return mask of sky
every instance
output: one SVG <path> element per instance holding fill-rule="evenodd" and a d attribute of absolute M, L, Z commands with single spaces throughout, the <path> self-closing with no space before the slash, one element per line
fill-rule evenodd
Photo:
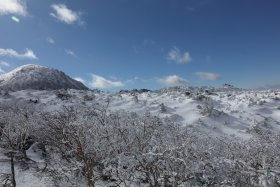
<path fill-rule="evenodd" d="M 88 87 L 106 90 L 115 90 L 139 88 L 155 89 L 173 86 L 220 86 L 226 82 L 242 88 L 257 88 L 263 86 L 280 86 L 280 0 L 274 0 L 0 0 L 0 74 L 8 72 L 17 67 L 26 64 L 37 64 L 58 69 L 64 72 L 73 78 L 82 82 Z"/>

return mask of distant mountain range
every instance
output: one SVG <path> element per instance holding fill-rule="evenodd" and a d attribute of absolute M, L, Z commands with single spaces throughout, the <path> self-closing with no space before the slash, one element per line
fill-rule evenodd
<path fill-rule="evenodd" d="M 63 72 L 56 69 L 46 67 L 32 64 L 27 64 L 29 65 L 24 65 L 13 70 L 5 74 L 0 75 L 0 90 L 6 90 L 15 91 L 31 89 L 36 90 L 49 90 L 68 89 L 72 89 L 85 90 L 89 89 L 85 85 L 80 82 L 73 79 L 67 75 Z"/>

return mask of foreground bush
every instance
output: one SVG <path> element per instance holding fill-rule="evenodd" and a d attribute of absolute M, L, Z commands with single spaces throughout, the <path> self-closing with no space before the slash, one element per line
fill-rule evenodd
<path fill-rule="evenodd" d="M 58 181 L 64 181 L 74 185 L 83 182 L 92 187 L 98 182 L 102 181 L 112 185 L 119 186 L 144 185 L 157 187 L 164 186 L 275 186 L 280 185 L 280 155 L 280 135 L 262 131 L 253 134 L 251 140 L 241 140 L 231 137 L 211 137 L 186 127 L 179 126 L 168 119 L 162 119 L 152 116 L 148 113 L 142 116 L 128 113 L 113 113 L 101 106 L 64 106 L 54 111 L 48 112 L 42 112 L 26 105 L 6 105 L 2 103 L 0 109 L 1 114 L 0 121 L 0 129 L 1 146 L 7 149 L 11 149 L 22 155 L 21 162 L 25 162 L 29 159 L 25 151 L 35 145 L 44 153 L 43 158 L 46 166 L 41 171 L 50 176 L 60 185 Z"/>

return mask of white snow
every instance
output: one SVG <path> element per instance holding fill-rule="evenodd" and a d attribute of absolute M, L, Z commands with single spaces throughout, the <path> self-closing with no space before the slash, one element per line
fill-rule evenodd
<path fill-rule="evenodd" d="M 25 90 L 14 92 L 9 92 L 8 96 L 0 93 L 0 102 L 12 102 L 10 103 L 24 102 L 32 105 L 39 110 L 46 111 L 52 111 L 66 105 L 71 105 L 82 104 L 90 106 L 100 105 L 107 106 L 109 111 L 119 112 L 123 111 L 128 112 L 134 112 L 138 115 L 143 115 L 148 112 L 155 116 L 163 118 L 168 117 L 179 124 L 193 128 L 199 129 L 213 136 L 231 135 L 246 139 L 251 137 L 250 133 L 254 128 L 258 127 L 273 131 L 280 132 L 280 98 L 279 100 L 280 90 L 229 90 L 226 89 L 217 91 L 213 94 L 208 95 L 204 93 L 202 95 L 209 97 L 209 104 L 213 108 L 209 114 L 203 114 L 197 105 L 204 106 L 208 103 L 206 101 L 193 99 L 194 97 L 186 95 L 183 91 L 176 91 L 172 90 L 166 91 L 154 91 L 142 93 L 108 93 L 92 91 L 67 90 L 65 91 L 39 91 Z M 28 170 L 24 171 L 17 167 L 17 178 L 18 186 L 23 187 L 40 186 L 45 187 L 50 186 L 47 178 L 40 177 L 40 172 L 33 170 Z M 33 145 L 27 152 L 27 157 L 36 162 L 38 168 L 43 168 L 44 162 L 38 153 L 33 151 Z M 9 172 L 9 163 L 1 163 L 0 173 Z M 14 72 L 1 77 L 0 80 L 6 80 L 14 76 Z M 66 94 L 70 98 L 63 99 L 58 97 L 58 93 Z M 0 148 L 0 161 L 7 158 Z M 161 112 L 162 103 L 166 110 Z M 38 100 L 38 103 L 31 103 L 34 99 Z M 15 70 L 16 73 L 21 70 Z"/>
<path fill-rule="evenodd" d="M 13 92 L 7 97 L 0 97 L 0 101 L 24 101 L 28 103 L 31 100 L 38 100 L 38 104 L 33 104 L 41 110 L 50 111 L 57 109 L 63 105 L 72 105 L 84 103 L 86 105 L 93 106 L 97 104 L 106 106 L 108 103 L 108 109 L 117 112 L 119 111 L 134 112 L 139 115 L 143 115 L 148 112 L 155 116 L 158 116 L 163 118 L 168 117 L 179 124 L 205 130 L 211 134 L 220 135 L 226 134 L 230 135 L 234 135 L 246 138 L 248 137 L 248 132 L 252 127 L 268 122 L 270 131 L 280 130 L 280 109 L 279 111 L 280 101 L 275 94 L 280 95 L 280 91 L 272 91 L 268 90 L 264 91 L 220 91 L 213 95 L 209 95 L 214 110 L 211 115 L 205 115 L 201 114 L 197 106 L 199 105 L 203 106 L 205 103 L 199 100 L 195 100 L 191 97 L 187 96 L 183 93 L 178 91 L 137 93 L 133 94 L 129 93 L 109 93 L 90 91 L 82 91 L 74 90 L 62 91 L 63 94 L 69 95 L 69 98 L 64 100 L 57 97 L 58 91 L 23 91 Z M 162 103 L 165 107 L 166 111 L 162 113 L 160 106 Z M 87 96 L 93 99 L 88 100 L 83 99 Z"/>

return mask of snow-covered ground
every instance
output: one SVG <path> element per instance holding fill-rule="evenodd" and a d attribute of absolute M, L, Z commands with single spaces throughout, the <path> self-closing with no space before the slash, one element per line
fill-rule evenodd
<path fill-rule="evenodd" d="M 162 118 L 167 117 L 184 126 L 189 126 L 203 130 L 215 135 L 227 134 L 228 135 L 234 135 L 247 138 L 250 130 L 255 127 L 266 128 L 272 131 L 280 131 L 280 90 L 231 90 L 217 91 L 210 94 L 203 92 L 206 90 L 194 90 L 192 95 L 187 95 L 185 90 L 163 90 L 140 93 L 135 92 L 123 93 L 109 93 L 93 91 L 81 91 L 77 90 L 59 91 L 36 91 L 28 90 L 24 91 L 12 92 L 7 95 L 0 96 L 0 101 L 23 102 L 31 103 L 40 110 L 51 111 L 57 109 L 63 105 L 71 105 L 80 104 L 92 106 L 97 105 L 102 105 L 112 111 L 117 111 L 134 112 L 143 116 L 146 112 L 150 112 L 151 114 Z M 210 111 L 203 112 L 200 107 L 207 106 Z"/>
<path fill-rule="evenodd" d="M 26 167 L 22 166 L 15 161 L 15 173 L 17 186 L 22 187 L 49 187 L 53 186 L 49 184 L 51 184 L 50 179 L 45 176 L 40 172 L 38 166 L 37 168 L 37 163 L 31 164 L 30 166 Z M 7 153 L 7 150 L 0 148 L 0 177 L 1 175 L 0 186 L 1 186 L 5 184 L 4 175 L 7 174 L 11 173 L 10 158 L 5 154 L 3 153 Z M 35 157 L 37 157 L 37 155 L 33 154 L 34 155 L 29 155 L 27 156 L 31 159 Z M 32 154 L 31 149 L 30 149 L 28 154 Z"/>
<path fill-rule="evenodd" d="M 204 132 L 212 136 L 235 136 L 245 140 L 249 139 L 257 129 L 261 129 L 273 132 L 280 132 L 280 90 L 252 90 L 230 89 L 196 88 L 179 88 L 177 89 L 166 89 L 154 91 L 142 92 L 128 92 L 110 93 L 86 90 L 85 91 L 77 90 L 41 91 L 28 90 L 13 92 L 0 92 L 0 103 L 9 103 L 12 105 L 18 105 L 22 104 L 27 105 L 41 111 L 53 111 L 65 106 L 73 105 L 98 106 L 103 106 L 109 111 L 121 113 L 126 112 L 134 113 L 138 115 L 145 115 L 148 111 L 151 115 L 163 118 L 168 118 L 177 123 Z M 39 172 L 44 166 L 44 162 L 31 147 L 27 152 L 27 157 L 35 162 L 34 167 L 24 170 L 16 164 L 17 186 L 22 187 L 42 186 L 43 187 L 51 186 L 50 179 Z M 9 158 L 4 154 L 6 150 L 0 148 L 0 173 L 7 173 L 10 169 Z"/>

